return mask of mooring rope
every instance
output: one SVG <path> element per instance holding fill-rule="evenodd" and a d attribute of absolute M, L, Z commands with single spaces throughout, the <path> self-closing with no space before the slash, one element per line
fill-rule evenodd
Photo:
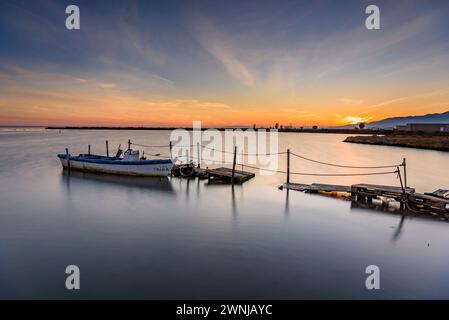
<path fill-rule="evenodd" d="M 287 152 L 278 152 L 274 153 L 240 153 L 240 155 L 249 156 L 264 156 L 276 155 L 287 154 Z M 202 145 L 202 147 L 208 149 L 219 152 L 229 154 L 234 154 L 234 152 L 229 151 L 221 150 L 206 146 Z"/>
<path fill-rule="evenodd" d="M 355 173 L 346 173 L 326 174 L 314 173 L 294 172 L 288 172 L 292 175 L 315 176 L 366 176 L 379 175 L 396 174 L 397 170 L 393 171 L 379 172 Z M 282 174 L 287 174 L 287 171 L 277 170 L 258 167 L 246 164 L 243 164 L 244 167 L 259 170 L 265 171 Z M 202 158 L 206 161 L 217 162 L 224 164 L 233 164 L 232 162 L 228 162 L 219 160 L 214 160 Z M 240 163 L 236 163 L 236 167 L 238 165 L 243 165 Z M 240 170 L 236 168 L 236 173 Z"/>
<path fill-rule="evenodd" d="M 139 144 L 131 142 L 131 145 L 140 146 L 140 147 L 153 148 L 160 148 L 169 147 L 169 145 L 149 145 Z"/>
<path fill-rule="evenodd" d="M 294 152 L 290 152 L 291 155 L 304 160 L 319 164 L 324 165 L 343 168 L 356 169 L 378 169 L 395 168 L 399 166 L 404 166 L 404 163 L 393 165 L 367 166 L 363 166 L 345 165 L 321 161 L 302 156 Z M 287 152 L 277 152 L 273 153 L 242 153 L 239 155 L 246 156 L 264 156 L 281 155 L 289 153 Z M 163 145 L 149 145 L 139 144 L 131 142 L 132 145 L 149 148 L 166 148 L 171 146 Z M 222 150 L 207 146 L 201 144 L 201 147 L 207 149 L 226 154 L 234 154 L 234 152 Z M 190 145 L 180 146 L 176 145 L 172 147 L 181 148 L 192 148 L 197 146 L 195 145 Z M 264 168 L 256 168 L 262 170 Z"/>
<path fill-rule="evenodd" d="M 324 165 L 345 168 L 364 169 L 372 169 L 391 168 L 395 168 L 399 166 L 402 166 L 403 164 L 397 165 L 393 165 L 373 166 L 357 166 L 341 165 L 332 163 L 324 162 L 312 159 L 299 155 L 295 153 L 291 152 L 292 155 L 302 159 L 305 160 Z"/>

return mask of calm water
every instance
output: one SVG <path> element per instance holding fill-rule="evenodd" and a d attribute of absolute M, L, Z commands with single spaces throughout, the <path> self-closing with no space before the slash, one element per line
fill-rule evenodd
<path fill-rule="evenodd" d="M 447 275 L 449 264 L 449 224 L 441 221 L 356 208 L 347 201 L 276 189 L 285 179 L 284 175 L 260 176 L 232 190 L 230 186 L 208 185 L 206 181 L 179 179 L 132 179 L 78 174 L 64 175 L 56 155 L 69 146 L 72 153 L 86 152 L 87 143 L 92 145 L 92 152 L 104 153 L 104 140 L 109 138 L 111 149 L 129 139 L 146 144 L 167 144 L 170 132 L 116 131 L 53 131 L 37 130 L 17 131 L 2 129 L 0 137 L 0 298 L 268 298 L 449 298 L 449 279 Z M 408 183 L 419 191 L 432 191 L 441 187 L 449 188 L 449 153 L 388 147 L 345 144 L 341 135 L 299 134 L 280 134 L 280 148 L 284 151 L 288 147 L 306 156 L 327 161 L 359 165 L 389 164 L 399 162 L 406 156 L 409 167 Z M 303 177 L 295 176 L 291 179 L 296 182 L 319 182 L 348 184 L 356 182 L 366 182 L 399 185 L 395 176 L 336 178 Z M 81 290 L 74 292 L 65 289 L 65 267 L 71 263 L 81 268 Z M 377 264 L 381 271 L 381 291 L 365 290 L 365 266 Z M 348 172 L 293 159 L 293 170 L 308 172 Z M 281 170 L 286 160 L 280 157 Z"/>

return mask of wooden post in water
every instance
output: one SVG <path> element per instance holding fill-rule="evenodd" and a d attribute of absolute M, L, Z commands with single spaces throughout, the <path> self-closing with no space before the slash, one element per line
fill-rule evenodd
<path fill-rule="evenodd" d="M 232 184 L 234 187 L 235 178 L 235 174 L 236 158 L 237 150 L 237 146 L 234 146 L 234 155 L 233 160 L 232 175 L 231 182 L 232 180 Z"/>
<path fill-rule="evenodd" d="M 290 182 L 290 149 L 287 149 L 287 184 L 291 183 Z"/>
<path fill-rule="evenodd" d="M 108 140 L 106 140 L 106 156 L 109 157 L 109 153 Z"/>
<path fill-rule="evenodd" d="M 131 150 L 131 141 L 129 138 L 128 143 L 128 150 Z"/>
<path fill-rule="evenodd" d="M 200 145 L 198 141 L 197 143 L 197 156 L 198 168 L 200 168 L 201 162 L 200 153 L 201 155 L 200 149 Z"/>
<path fill-rule="evenodd" d="M 402 190 L 402 197 L 400 202 L 400 206 L 401 210 L 405 209 L 406 193 L 403 183 L 401 175 L 401 172 L 399 166 L 397 168 L 398 178 L 399 178 Z"/>
<path fill-rule="evenodd" d="M 242 175 L 244 171 L 243 167 L 244 169 L 244 162 L 243 164 L 244 160 L 244 156 L 243 147 L 242 150 L 242 158 L 241 162 L 242 160 L 241 165 L 242 173 Z"/>
<path fill-rule="evenodd" d="M 172 153 L 172 141 L 169 141 L 169 146 L 170 154 L 170 158 L 173 158 Z"/>
<path fill-rule="evenodd" d="M 66 153 L 67 165 L 68 173 L 70 176 L 71 169 L 70 162 L 70 158 L 68 148 L 66 148 Z"/>
<path fill-rule="evenodd" d="M 91 146 L 89 143 L 88 148 L 88 153 L 90 156 L 91 152 Z"/>
<path fill-rule="evenodd" d="M 404 173 L 404 183 L 406 189 L 407 187 L 407 173 L 406 162 L 406 158 L 403 158 L 403 164 L 402 162 Z"/>

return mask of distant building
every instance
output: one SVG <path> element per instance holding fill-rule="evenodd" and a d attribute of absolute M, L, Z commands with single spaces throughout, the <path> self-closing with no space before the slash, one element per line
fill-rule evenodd
<path fill-rule="evenodd" d="M 421 132 L 449 132 L 449 123 L 444 124 L 428 123 L 408 123 L 410 124 L 396 126 L 396 130 L 400 131 Z"/>

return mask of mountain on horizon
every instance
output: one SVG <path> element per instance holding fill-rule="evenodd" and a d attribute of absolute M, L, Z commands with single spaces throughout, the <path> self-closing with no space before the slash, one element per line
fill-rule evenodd
<path fill-rule="evenodd" d="M 449 111 L 442 113 L 436 113 L 416 116 L 394 117 L 388 118 L 378 121 L 370 122 L 365 124 L 365 128 L 370 129 L 393 129 L 399 125 L 405 125 L 411 123 L 449 123 Z M 353 124 L 337 127 L 343 129 L 352 129 L 358 125 Z"/>

